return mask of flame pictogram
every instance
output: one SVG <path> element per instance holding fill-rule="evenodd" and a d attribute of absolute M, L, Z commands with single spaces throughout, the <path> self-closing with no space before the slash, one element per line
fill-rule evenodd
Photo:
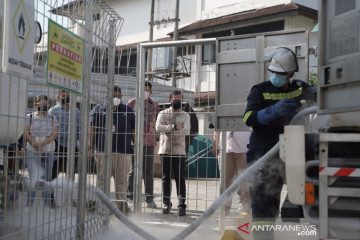
<path fill-rule="evenodd" d="M 18 36 L 23 39 L 23 37 L 25 33 L 25 23 L 24 18 L 22 13 L 21 11 L 20 17 L 18 23 L 18 31 L 21 36 Z"/>

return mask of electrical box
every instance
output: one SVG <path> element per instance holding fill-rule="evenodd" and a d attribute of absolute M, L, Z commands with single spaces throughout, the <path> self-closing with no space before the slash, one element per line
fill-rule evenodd
<path fill-rule="evenodd" d="M 308 50 L 309 48 L 309 29 L 300 29 L 296 30 L 292 30 L 240 36 L 234 36 L 217 39 L 216 48 L 216 66 L 217 70 L 216 83 L 216 129 L 219 131 L 246 131 L 250 129 L 243 123 L 243 118 L 247 103 L 247 97 L 253 85 L 269 80 L 270 72 L 266 70 L 269 63 L 261 61 L 264 56 L 280 47 L 287 47 L 294 51 L 298 59 L 299 67 L 299 72 L 296 72 L 294 78 L 308 82 L 309 76 Z"/>
<path fill-rule="evenodd" d="M 320 1 L 319 32 L 319 76 L 318 105 L 318 113 L 322 114 L 355 111 L 360 110 L 360 51 L 360 0 L 353 0 L 341 1 L 337 0 L 335 1 Z"/>
<path fill-rule="evenodd" d="M 162 47 L 160 48 L 154 48 L 152 51 L 152 70 L 155 71 L 168 70 L 172 69 L 172 48 L 168 47 Z"/>

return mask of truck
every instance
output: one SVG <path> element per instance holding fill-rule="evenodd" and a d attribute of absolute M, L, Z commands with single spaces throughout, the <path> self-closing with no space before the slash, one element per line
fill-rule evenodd
<path fill-rule="evenodd" d="M 318 226 L 319 232 L 319 239 L 360 239 L 360 103 L 359 89 L 360 85 L 360 46 L 359 35 L 360 1 L 327 1 L 321 0 L 319 6 L 319 50 L 317 111 L 316 115 L 324 120 L 316 132 L 307 132 L 303 126 L 286 126 L 283 134 L 280 138 L 280 155 L 285 162 L 286 168 L 286 179 L 288 187 L 288 196 L 291 203 L 302 207 L 303 213 L 307 221 Z M 314 125 L 317 121 L 315 114 L 312 119 Z"/>
<path fill-rule="evenodd" d="M 309 43 L 309 29 L 303 29 L 228 37 L 217 39 L 217 49 L 216 54 L 217 64 L 217 83 L 215 123 L 217 131 L 241 131 L 249 129 L 242 121 L 247 102 L 246 98 L 252 86 L 265 80 L 270 79 L 265 64 L 259 61 L 263 56 L 279 47 L 288 47 L 296 54 L 299 64 L 300 72 L 295 74 L 295 78 L 307 81 L 309 77 L 309 54 L 315 54 L 318 58 L 318 68 L 317 73 L 318 85 L 317 100 L 314 104 L 304 102 L 304 106 L 315 105 L 313 113 L 300 121 L 297 125 L 285 127 L 284 132 L 280 137 L 279 152 L 280 157 L 285 163 L 288 196 L 285 202 L 290 204 L 294 210 L 287 217 L 294 219 L 305 218 L 305 221 L 317 226 L 319 239 L 360 239 L 360 97 L 359 93 L 360 87 L 360 0 L 340 1 L 319 0 L 318 46 L 310 48 Z M 287 210 L 283 207 L 281 213 L 287 215 Z M 245 80 L 238 81 L 240 77 Z"/>

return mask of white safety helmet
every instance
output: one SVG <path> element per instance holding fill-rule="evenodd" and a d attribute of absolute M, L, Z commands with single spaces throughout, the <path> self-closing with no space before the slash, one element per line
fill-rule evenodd
<path fill-rule="evenodd" d="M 266 60 L 271 60 L 270 64 L 267 67 L 268 70 L 272 72 L 279 73 L 286 73 L 290 74 L 298 71 L 298 62 L 296 56 L 292 50 L 288 48 L 284 47 L 281 47 L 263 57 L 265 61 Z"/>

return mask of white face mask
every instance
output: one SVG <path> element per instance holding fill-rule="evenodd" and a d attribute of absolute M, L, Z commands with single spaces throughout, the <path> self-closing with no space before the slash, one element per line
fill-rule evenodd
<path fill-rule="evenodd" d="M 150 96 L 150 92 L 146 91 L 144 93 L 144 99 L 147 100 Z"/>
<path fill-rule="evenodd" d="M 116 97 L 114 97 L 113 102 L 114 106 L 117 106 L 121 103 L 121 99 Z"/>

